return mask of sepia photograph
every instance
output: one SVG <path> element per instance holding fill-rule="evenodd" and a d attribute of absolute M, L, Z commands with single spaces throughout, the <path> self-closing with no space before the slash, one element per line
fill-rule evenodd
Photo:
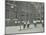
<path fill-rule="evenodd" d="M 5 0 L 5 33 L 6 35 L 11 34 L 18 34 L 31 33 L 43 33 L 44 31 L 44 2 L 36 2 L 24 1 L 17 1 L 11 0 L 13 1 L 7 0 Z"/>

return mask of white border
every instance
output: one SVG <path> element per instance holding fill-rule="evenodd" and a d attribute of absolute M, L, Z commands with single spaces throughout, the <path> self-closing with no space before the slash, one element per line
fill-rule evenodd
<path fill-rule="evenodd" d="M 44 0 L 6 0 L 9 1 L 26 1 L 37 2 L 44 2 Z"/>
<path fill-rule="evenodd" d="M 5 32 L 5 0 L 0 0 L 0 35 L 3 35 Z"/>
<path fill-rule="evenodd" d="M 5 0 L 0 0 L 0 35 L 4 35 L 5 33 Z M 40 33 L 28 34 L 24 34 L 25 35 L 46 35 L 46 29 L 44 33 Z M 28 0 L 27 1 L 38 2 L 42 2 L 46 3 L 46 1 L 46 0 Z M 45 30 L 46 28 L 46 11 L 45 13 Z M 16 0 L 18 1 L 26 1 L 26 0 Z M 46 4 L 45 5 L 45 12 L 46 10 Z M 20 35 L 24 35 L 22 34 L 20 34 Z M 14 0 L 14 1 L 15 1 L 15 0 Z"/>

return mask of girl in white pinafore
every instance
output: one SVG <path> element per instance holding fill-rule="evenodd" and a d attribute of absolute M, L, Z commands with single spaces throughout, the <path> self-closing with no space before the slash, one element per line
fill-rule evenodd
<path fill-rule="evenodd" d="M 27 28 L 29 28 L 30 24 L 29 19 L 27 22 Z"/>
<path fill-rule="evenodd" d="M 26 21 L 23 21 L 24 25 L 23 26 L 24 30 L 26 26 Z"/>

